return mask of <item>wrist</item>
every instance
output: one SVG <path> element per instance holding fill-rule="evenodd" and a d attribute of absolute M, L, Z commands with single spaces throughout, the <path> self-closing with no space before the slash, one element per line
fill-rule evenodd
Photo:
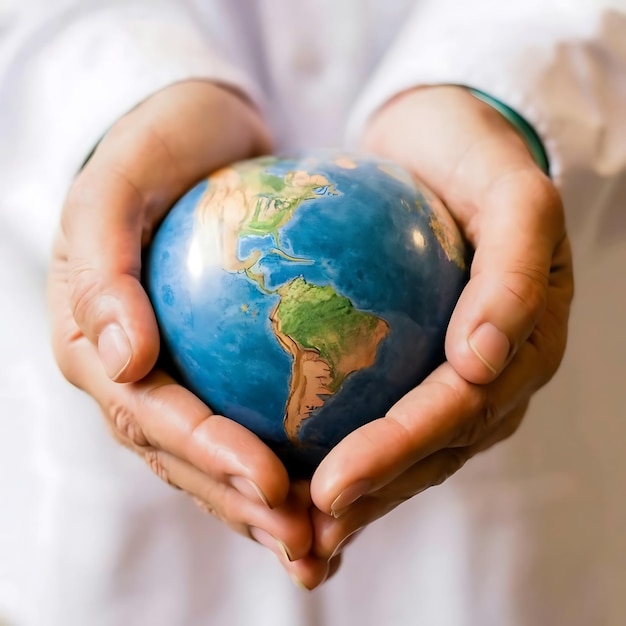
<path fill-rule="evenodd" d="M 465 88 L 475 97 L 498 111 L 516 130 L 523 140 L 537 165 L 545 174 L 549 175 L 550 171 L 550 166 L 548 156 L 543 144 L 538 134 L 530 123 L 516 111 L 507 105 L 484 92 L 470 87 Z"/>
<path fill-rule="evenodd" d="M 418 123 L 434 114 L 439 117 L 447 115 L 453 121 L 458 121 L 471 106 L 473 102 L 480 101 L 487 110 L 495 111 L 499 117 L 504 119 L 526 147 L 536 165 L 546 174 L 549 174 L 550 167 L 546 151 L 538 134 L 527 120 L 513 109 L 502 102 L 481 91 L 462 85 L 435 84 L 417 86 L 397 94 L 377 110 L 371 117 L 364 131 L 362 143 L 366 150 L 378 151 L 386 143 L 389 127 L 389 118 L 393 118 L 398 112 L 403 110 L 403 101 L 410 102 L 410 108 L 412 123 Z M 405 109 L 403 119 L 409 119 Z M 428 123 L 424 128 L 424 132 L 428 132 Z"/>
<path fill-rule="evenodd" d="M 111 161 L 129 172 L 145 169 L 149 163 L 156 165 L 169 161 L 172 176 L 192 181 L 201 167 L 203 175 L 222 165 L 269 151 L 271 144 L 266 127 L 255 105 L 241 93 L 227 86 L 204 80 L 191 80 L 178 82 L 153 93 L 115 122 L 98 143 L 88 160 Z"/>

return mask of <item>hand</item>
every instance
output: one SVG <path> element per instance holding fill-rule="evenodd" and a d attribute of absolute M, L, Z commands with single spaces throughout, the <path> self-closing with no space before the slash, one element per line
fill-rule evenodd
<path fill-rule="evenodd" d="M 497 112 L 460 87 L 428 87 L 407 92 L 384 106 L 371 121 L 366 137 L 366 149 L 402 164 L 441 197 L 475 250 L 470 279 L 456 307 L 446 337 L 446 362 L 399 402 L 386 415 L 349 435 L 331 451 L 312 477 L 312 498 L 318 509 L 313 516 L 316 533 L 314 551 L 320 558 L 336 554 L 340 545 L 348 536 L 423 490 L 443 482 L 473 456 L 511 435 L 520 423 L 533 393 L 554 376 L 565 350 L 569 309 L 573 293 L 572 262 L 559 195 L 549 179 L 536 167 L 526 147 L 512 126 Z"/>
<path fill-rule="evenodd" d="M 328 561 L 309 556 L 312 540 L 309 485 L 290 484 L 286 469 L 272 451 L 247 429 L 226 418 L 215 415 L 200 400 L 155 366 L 159 352 L 159 335 L 152 307 L 140 283 L 142 247 L 150 241 L 152 233 L 173 202 L 206 174 L 233 161 L 269 150 L 269 141 L 255 110 L 235 93 L 205 82 L 178 83 L 154 95 L 114 125 L 75 181 L 64 206 L 60 229 L 55 241 L 48 287 L 54 352 L 66 379 L 96 398 L 116 439 L 144 458 L 152 470 L 165 481 L 189 493 L 203 507 L 238 532 L 255 539 L 276 553 L 290 574 L 306 587 L 313 587 L 328 575 Z"/>

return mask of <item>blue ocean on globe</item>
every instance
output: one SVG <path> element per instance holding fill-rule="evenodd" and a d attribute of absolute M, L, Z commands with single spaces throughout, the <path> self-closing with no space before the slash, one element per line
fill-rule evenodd
<path fill-rule="evenodd" d="M 467 252 L 456 225 L 439 200 L 399 166 L 382 160 L 338 153 L 325 153 L 289 158 L 265 157 L 238 163 L 213 174 L 182 197 L 163 221 L 148 251 L 145 264 L 145 283 L 159 323 L 163 348 L 178 378 L 214 411 L 237 421 L 262 437 L 290 467 L 311 471 L 344 436 L 365 423 L 384 416 L 391 406 L 429 374 L 443 359 L 443 343 L 448 321 L 467 278 Z"/>

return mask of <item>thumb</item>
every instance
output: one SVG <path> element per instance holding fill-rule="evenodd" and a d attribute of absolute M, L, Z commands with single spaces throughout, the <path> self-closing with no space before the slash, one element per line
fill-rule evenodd
<path fill-rule="evenodd" d="M 160 345 L 158 327 L 151 305 L 141 283 L 141 249 L 143 218 L 137 193 L 123 177 L 105 169 L 96 178 L 86 174 L 78 180 L 66 203 L 62 241 L 66 250 L 66 276 L 70 310 L 80 330 L 98 350 L 102 364 L 109 378 L 119 382 L 137 381 L 147 375 L 154 366 L 158 357 Z M 91 210 L 103 202 L 108 210 Z M 75 217 L 81 211 L 82 218 Z"/>
<path fill-rule="evenodd" d="M 481 384 L 494 380 L 513 357 L 518 347 L 527 340 L 545 310 L 555 251 L 565 236 L 563 214 L 560 197 L 550 181 L 536 167 L 514 171 L 492 182 L 486 190 L 481 201 L 482 207 L 474 240 L 475 250 L 470 279 L 458 302 L 450 322 L 446 338 L 446 357 L 460 375 L 470 382 Z"/>
<path fill-rule="evenodd" d="M 151 238 L 153 230 L 174 201 L 202 177 L 226 164 L 267 150 L 269 145 L 265 129 L 253 108 L 238 95 L 210 83 L 192 82 L 174 85 L 154 95 L 118 122 L 105 137 L 77 179 L 68 196 L 62 215 L 62 239 L 65 243 L 68 297 L 72 315 L 81 332 L 98 350 L 107 376 L 118 382 L 136 381 L 147 375 L 154 366 L 159 355 L 159 333 L 152 307 L 141 283 L 141 250 Z"/>
<path fill-rule="evenodd" d="M 470 279 L 457 304 L 446 334 L 446 357 L 460 375 L 470 382 L 483 384 L 494 380 L 529 336 L 545 307 L 555 251 L 565 237 L 564 217 L 559 194 L 550 181 L 535 164 L 532 155 L 516 129 L 496 110 L 472 95 L 465 88 L 437 86 L 411 90 L 384 106 L 369 124 L 365 146 L 404 165 L 431 188 L 444 202 L 474 250 Z"/>

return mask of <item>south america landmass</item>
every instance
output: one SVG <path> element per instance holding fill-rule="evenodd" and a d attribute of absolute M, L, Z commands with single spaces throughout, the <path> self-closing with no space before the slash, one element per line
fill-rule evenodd
<path fill-rule="evenodd" d="M 292 443 L 297 445 L 300 426 L 336 392 L 350 373 L 362 370 L 374 364 L 379 346 L 389 333 L 389 325 L 385 320 L 370 313 L 357 310 L 349 299 L 339 294 L 330 286 L 320 286 L 307 283 L 304 278 L 298 277 L 278 289 L 279 301 L 270 316 L 273 331 L 282 348 L 293 357 L 288 398 L 285 411 L 284 428 L 287 436 Z"/>

